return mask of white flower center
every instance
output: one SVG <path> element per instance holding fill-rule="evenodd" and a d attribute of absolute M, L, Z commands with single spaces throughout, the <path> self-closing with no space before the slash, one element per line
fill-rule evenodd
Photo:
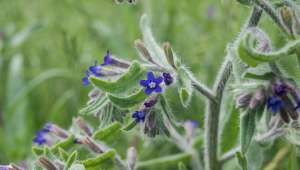
<path fill-rule="evenodd" d="M 154 82 L 150 82 L 149 85 L 150 88 L 155 88 L 156 87 L 156 83 Z"/>

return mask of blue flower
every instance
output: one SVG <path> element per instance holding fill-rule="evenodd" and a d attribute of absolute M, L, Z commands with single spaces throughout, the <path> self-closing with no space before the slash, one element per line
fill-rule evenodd
<path fill-rule="evenodd" d="M 148 72 L 147 75 L 147 80 L 142 80 L 140 81 L 140 85 L 146 87 L 145 89 L 145 93 L 148 95 L 150 95 L 153 91 L 158 92 L 162 92 L 162 88 L 160 86 L 161 82 L 162 84 L 163 79 L 164 78 L 160 76 L 156 78 L 157 77 L 155 77 L 153 72 Z"/>
<path fill-rule="evenodd" d="M 170 73 L 164 73 L 162 74 L 164 81 L 164 83 L 168 86 L 172 84 L 173 82 L 173 78 Z"/>
<path fill-rule="evenodd" d="M 136 111 L 132 114 L 132 118 L 134 118 L 136 122 L 144 122 L 145 120 L 145 113 L 142 111 Z"/>
<path fill-rule="evenodd" d="M 101 72 L 100 74 L 101 69 L 101 65 L 97 65 L 97 60 L 94 65 L 89 67 L 90 72 L 91 71 L 94 76 L 99 77 L 101 76 Z"/>
<path fill-rule="evenodd" d="M 106 55 L 104 57 L 103 63 L 101 65 L 103 66 L 111 64 L 113 60 L 111 55 L 109 51 L 107 51 Z"/>
<path fill-rule="evenodd" d="M 93 75 L 93 76 L 100 77 L 101 75 L 101 66 L 96 64 L 98 63 L 96 61 L 95 64 L 89 67 L 89 70 L 85 70 L 84 73 L 85 73 L 85 77 L 82 78 L 82 82 L 84 86 L 86 86 L 90 84 L 89 77 Z"/>
<path fill-rule="evenodd" d="M 37 145 L 41 145 L 47 142 L 46 138 L 45 137 L 46 134 L 49 133 L 49 130 L 45 129 L 41 129 L 43 130 L 40 130 L 36 132 L 36 136 L 34 137 L 33 142 L 39 144 Z"/>
<path fill-rule="evenodd" d="M 274 113 L 278 112 L 283 106 L 283 101 L 278 97 L 276 96 L 272 96 L 268 98 L 267 103 L 267 108 L 269 109 Z"/>

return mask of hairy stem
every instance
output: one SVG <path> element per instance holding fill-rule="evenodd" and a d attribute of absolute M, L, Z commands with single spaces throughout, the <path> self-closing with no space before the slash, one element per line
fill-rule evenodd
<path fill-rule="evenodd" d="M 218 131 L 219 119 L 220 107 L 224 90 L 227 82 L 232 72 L 232 63 L 230 57 L 230 52 L 226 57 L 223 66 L 219 71 L 219 75 L 216 80 L 213 91 L 215 94 L 215 98 L 216 102 L 208 101 L 208 106 L 206 114 L 205 125 L 205 155 L 204 153 L 205 159 L 205 169 L 210 170 L 217 170 L 221 168 L 220 163 L 218 159 Z M 242 32 L 249 27 L 253 27 L 257 25 L 261 17 L 262 11 L 255 6 L 252 11 L 249 19 L 246 24 L 243 28 Z"/>
<path fill-rule="evenodd" d="M 278 15 L 275 10 L 269 2 L 265 0 L 255 0 L 254 3 L 265 11 L 279 27 L 280 29 L 288 35 L 289 35 L 287 30 L 283 24 L 282 23 Z"/>

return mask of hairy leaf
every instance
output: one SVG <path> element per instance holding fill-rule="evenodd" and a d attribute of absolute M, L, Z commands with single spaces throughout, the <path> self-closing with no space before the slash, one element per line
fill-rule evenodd
<path fill-rule="evenodd" d="M 131 89 L 133 89 L 139 85 L 139 80 L 140 80 L 144 77 L 146 72 L 145 70 L 138 62 L 134 61 L 133 62 L 126 73 L 125 73 L 119 78 L 117 80 L 111 81 L 102 80 L 102 79 L 95 77 L 91 77 L 89 78 L 92 83 L 95 87 L 100 89 L 106 92 L 111 93 L 123 93 L 130 90 Z"/>
<path fill-rule="evenodd" d="M 94 133 L 93 138 L 99 140 L 103 140 L 117 132 L 121 129 L 121 124 L 119 122 L 115 122 L 113 123 L 107 127 L 102 129 L 100 129 Z"/>
<path fill-rule="evenodd" d="M 249 108 L 246 113 L 241 115 L 240 122 L 241 120 L 240 127 L 240 135 L 241 151 L 242 153 L 246 153 L 249 146 L 252 140 L 253 134 L 254 136 L 255 128 L 255 110 L 250 110 Z"/>
<path fill-rule="evenodd" d="M 130 108 L 134 106 L 143 102 L 147 97 L 147 96 L 142 88 L 135 93 L 129 96 L 125 97 L 121 97 L 116 95 L 108 94 L 107 96 L 110 101 L 117 106 L 121 108 Z"/>

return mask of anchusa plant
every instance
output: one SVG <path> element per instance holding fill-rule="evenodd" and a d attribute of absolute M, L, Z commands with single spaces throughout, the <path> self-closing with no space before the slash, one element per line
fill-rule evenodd
<path fill-rule="evenodd" d="M 143 38 L 135 41 L 135 46 L 141 60 L 127 61 L 116 56 L 110 51 L 106 52 L 102 63 L 96 62 L 84 71 L 85 75 L 82 79 L 83 85 L 92 87 L 87 105 L 78 112 L 86 118 L 90 117 L 99 119 L 98 123 L 85 121 L 82 117 L 75 118 L 70 129 L 66 130 L 52 123 L 46 124 L 41 130 L 37 131 L 34 140 L 33 151 L 38 159 L 26 167 L 13 165 L 0 165 L 0 169 L 35 169 L 42 168 L 50 170 L 57 169 L 119 169 L 123 170 L 164 168 L 171 169 L 177 166 L 181 170 L 187 169 L 200 170 L 217 170 L 225 168 L 226 163 L 236 157 L 236 165 L 243 169 L 274 169 L 286 155 L 295 146 L 299 146 L 300 78 L 300 8 L 296 1 L 288 0 L 270 1 L 262 0 L 237 0 L 252 9 L 251 13 L 234 42 L 228 45 L 225 58 L 212 88 L 208 87 L 199 81 L 189 69 L 184 65 L 168 43 L 158 44 L 152 34 L 147 16 L 142 16 L 140 24 Z M 139 146 L 135 143 L 129 145 L 120 138 L 133 132 L 146 141 L 156 137 L 174 144 L 180 153 L 151 159 L 145 161 L 139 158 Z M 177 120 L 169 103 L 166 91 L 174 92 L 176 88 L 178 99 L 183 107 L 189 107 L 194 92 L 199 92 L 206 101 L 205 121 L 204 128 L 195 120 Z M 281 35 L 276 35 L 284 47 L 275 47 L 270 37 L 258 25 L 263 14 L 268 15 L 274 24 L 268 26 L 276 26 L 281 31 Z M 286 141 L 274 159 L 265 156 L 264 151 L 276 144 L 278 138 Z M 118 144 L 128 148 L 127 153 L 119 149 Z"/>

